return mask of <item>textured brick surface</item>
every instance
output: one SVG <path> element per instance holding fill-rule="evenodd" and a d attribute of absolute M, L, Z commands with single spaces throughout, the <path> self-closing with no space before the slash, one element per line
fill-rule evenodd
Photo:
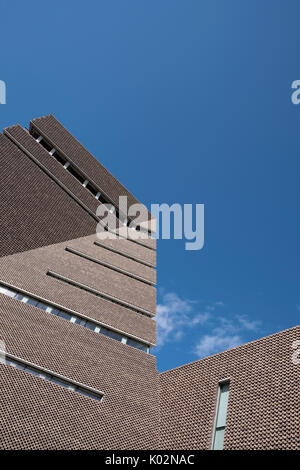
<path fill-rule="evenodd" d="M 119 449 L 156 448 L 159 444 L 159 422 L 158 377 L 153 356 L 69 322 L 34 307 L 0 294 L 0 339 L 4 341 L 8 352 L 43 367 L 104 392 L 103 403 L 98 402 L 19 370 L 0 364 L 0 448 L 9 449 Z M 47 276 L 49 269 L 127 302 L 155 312 L 155 287 L 65 251 L 65 246 L 70 246 L 131 273 L 155 281 L 155 270 L 125 256 L 94 245 L 96 238 L 96 221 L 84 206 L 95 212 L 98 202 L 25 131 L 17 125 L 6 130 L 7 136 L 0 136 L 0 161 L 2 172 L 0 192 L 1 215 L 0 238 L 0 281 L 6 282 L 41 297 L 150 342 L 155 342 L 155 321 L 148 317 Z M 96 160 L 77 143 L 68 150 L 74 153 L 80 147 L 78 157 L 82 159 L 83 171 L 100 172 L 105 181 L 105 189 L 112 200 L 122 187 Z M 155 240 L 141 243 L 117 239 L 109 242 L 118 250 L 155 263 L 155 252 L 143 245 L 155 246 Z M 72 193 L 71 195 L 33 161 L 26 152 L 31 154 Z M 19 148 L 8 138 L 17 140 Z"/>
<path fill-rule="evenodd" d="M 154 266 L 156 265 L 156 253 L 154 250 L 146 248 L 130 240 L 121 238 L 111 239 L 100 239 L 97 237 L 97 241 L 103 245 L 113 248 L 117 250 L 122 253 L 130 255 L 136 258 Z"/>
<path fill-rule="evenodd" d="M 84 397 L 24 372 L 0 364 L 0 413 L 1 417 L 0 438 L 0 447 L 13 449 L 20 448 L 93 448 L 98 449 L 129 448 L 156 448 L 159 442 L 158 427 L 158 376 L 155 366 L 155 358 L 133 348 L 43 312 L 36 308 L 0 294 L 0 313 L 1 337 L 5 339 L 7 351 L 29 361 L 104 392 L 103 403 Z"/>
<path fill-rule="evenodd" d="M 300 449 L 300 419 L 299 415 L 300 393 L 300 366 L 292 363 L 292 342 L 300 337 L 300 326 L 293 328 L 242 346 L 160 374 L 161 420 L 161 447 L 169 449 L 211 449 L 213 426 L 217 400 L 218 382 L 223 379 L 230 378 L 230 390 L 224 447 L 226 449 Z"/>
<path fill-rule="evenodd" d="M 118 299 L 125 299 L 140 306 L 145 308 L 151 304 L 155 306 L 155 288 L 135 280 L 125 275 L 120 274 L 65 251 L 64 247 L 70 242 L 48 246 L 6 257 L 0 258 L 0 280 L 70 309 L 84 314 L 92 318 L 148 341 L 155 342 L 155 320 L 132 310 L 103 299 L 88 292 L 46 275 L 48 269 L 64 275 L 69 278 L 83 283 L 100 291 L 109 292 Z"/>
<path fill-rule="evenodd" d="M 300 379 L 299 366 L 292 363 L 292 341 L 300 339 L 300 326 L 161 374 L 157 374 L 155 357 L 4 295 L 0 293 L 0 339 L 5 341 L 8 352 L 105 393 L 101 403 L 9 366 L 0 364 L 0 449 L 209 449 L 211 445 L 219 381 L 230 377 L 230 394 L 225 439 L 225 449 L 300 449 Z M 155 342 L 155 320 L 46 275 L 50 270 L 143 309 L 155 312 L 155 288 L 139 280 L 65 251 L 67 246 L 133 274 L 155 282 L 155 269 L 142 263 L 156 264 L 156 241 L 152 239 L 137 242 L 121 239 L 99 240 L 96 235 L 96 221 L 89 211 L 95 212 L 98 202 L 69 174 L 22 128 L 14 126 L 6 130 L 8 136 L 16 140 L 19 146 L 34 155 L 72 194 L 62 188 L 6 136 L 0 136 L 0 162 L 2 173 L 0 188 L 0 280 L 150 342 Z M 117 204 L 119 195 L 128 195 L 130 204 L 137 201 L 52 115 L 31 122 L 31 129 L 37 128 L 96 184 Z M 100 241 L 105 247 L 95 246 L 95 241 Z"/>
<path fill-rule="evenodd" d="M 64 168 L 54 157 L 50 156 L 49 152 L 41 145 L 24 129 L 18 125 L 5 129 L 5 133 L 17 141 L 19 145 L 32 155 L 58 179 L 63 184 L 76 196 L 95 214 L 99 203 L 91 193 L 85 188 L 82 185 L 76 178 L 67 171 Z"/>
<path fill-rule="evenodd" d="M 113 203 L 118 207 L 119 197 L 123 195 L 128 197 L 128 206 L 139 202 L 107 169 L 96 160 L 94 156 L 83 147 L 73 135 L 69 133 L 67 129 L 51 115 L 48 115 L 31 121 L 30 126 L 30 131 L 34 130 L 41 134 L 59 150 L 60 150 L 67 156 L 69 161 L 74 163 L 87 176 L 89 180 L 95 183 L 102 191 L 108 195 Z"/>
<path fill-rule="evenodd" d="M 156 271 L 152 268 L 131 259 L 122 254 L 115 253 L 103 247 L 95 245 L 94 242 L 100 240 L 94 235 L 73 240 L 67 243 L 67 246 L 77 250 L 96 259 L 110 264 L 142 278 L 155 283 L 156 279 Z"/>
<path fill-rule="evenodd" d="M 1 168 L 0 201 L 1 220 L 0 229 L 0 256 L 6 255 L 62 241 L 96 233 L 96 221 L 43 172 L 5 136 L 0 135 L 0 164 Z"/>

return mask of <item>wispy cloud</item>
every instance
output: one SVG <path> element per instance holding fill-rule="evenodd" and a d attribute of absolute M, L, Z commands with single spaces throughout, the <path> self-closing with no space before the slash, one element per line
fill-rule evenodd
<path fill-rule="evenodd" d="M 196 346 L 195 351 L 196 354 L 199 358 L 208 356 L 217 352 L 232 348 L 242 344 L 242 338 L 238 335 L 228 335 L 230 336 L 219 334 L 206 335 L 202 336 L 199 342 Z"/>
<path fill-rule="evenodd" d="M 157 325 L 157 345 L 161 346 L 169 340 L 178 340 L 183 337 L 185 328 L 197 325 L 202 325 L 208 321 L 210 317 L 210 313 L 205 311 L 200 313 L 195 311 L 195 302 L 187 299 L 182 299 L 175 293 L 165 293 L 162 298 L 162 302 L 157 305 L 157 313 L 156 317 Z"/>
<path fill-rule="evenodd" d="M 243 316 L 239 315 L 236 316 L 237 320 L 242 327 L 247 330 L 252 330 L 252 331 L 256 330 L 260 327 L 261 323 L 261 321 L 257 320 L 249 320 L 246 316 L 242 315 Z"/>
<path fill-rule="evenodd" d="M 195 353 L 199 358 L 214 354 L 221 351 L 235 347 L 244 343 L 244 341 L 241 335 L 247 331 L 257 331 L 262 323 L 258 320 L 251 320 L 245 315 L 236 315 L 232 317 L 216 316 L 214 320 L 214 326 L 211 330 L 211 334 L 204 334 L 200 339 L 195 348 Z"/>
<path fill-rule="evenodd" d="M 245 342 L 244 335 L 247 339 L 254 332 L 259 330 L 261 326 L 261 322 L 255 319 L 251 319 L 246 315 L 239 314 L 237 315 L 226 312 L 228 309 L 222 301 L 217 301 L 206 303 L 202 301 L 194 301 L 182 298 L 178 294 L 174 293 L 163 293 L 160 303 L 157 306 L 157 343 L 158 347 L 162 347 L 168 342 L 176 342 L 183 341 L 186 336 L 188 340 L 189 347 L 195 355 L 199 358 L 214 354 L 221 351 L 235 347 Z M 185 347 L 187 343 L 183 343 Z"/>

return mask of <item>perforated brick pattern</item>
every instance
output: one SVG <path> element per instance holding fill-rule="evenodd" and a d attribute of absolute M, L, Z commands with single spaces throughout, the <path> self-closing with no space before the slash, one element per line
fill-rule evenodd
<path fill-rule="evenodd" d="M 300 449 L 300 423 L 299 414 L 300 392 L 300 366 L 292 363 L 292 342 L 300 337 L 300 326 L 293 328 L 242 346 L 160 374 L 161 392 L 161 426 L 162 448 L 171 449 L 211 449 L 211 444 L 219 381 L 230 377 L 230 389 L 224 447 L 226 449 Z"/>
<path fill-rule="evenodd" d="M 96 221 L 86 212 L 55 183 L 34 163 L 9 140 L 6 136 L 0 135 L 0 164 L 1 168 L 0 201 L 1 220 L 0 229 L 0 256 L 7 255 L 74 238 L 92 234 L 96 232 Z"/>
<path fill-rule="evenodd" d="M 28 361 L 104 392 L 104 397 L 101 403 L 89 398 L 80 396 L 64 388 L 8 366 L 0 365 L 0 414 L 1 418 L 0 437 L 0 448 L 19 449 L 29 449 L 42 448 L 112 449 L 157 448 L 159 443 L 158 414 L 159 410 L 158 393 L 158 376 L 155 365 L 155 358 L 131 347 L 72 324 L 52 315 L 48 315 L 36 308 L 0 294 L 0 321 L 1 337 L 5 339 L 7 351 Z"/>

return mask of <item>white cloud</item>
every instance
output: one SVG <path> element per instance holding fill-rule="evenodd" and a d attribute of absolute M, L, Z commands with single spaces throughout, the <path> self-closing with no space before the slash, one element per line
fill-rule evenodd
<path fill-rule="evenodd" d="M 181 339 L 184 333 L 184 329 L 198 324 L 203 325 L 210 318 L 210 314 L 207 312 L 193 314 L 195 302 L 190 300 L 182 299 L 175 293 L 167 293 L 163 295 L 162 302 L 157 305 L 157 313 L 156 317 L 157 327 L 157 345 L 161 346 L 171 339 L 177 340 Z"/>
<path fill-rule="evenodd" d="M 212 332 L 217 335 L 231 334 L 235 334 L 239 329 L 239 327 L 236 322 L 233 322 L 233 320 L 229 318 L 221 317 L 215 317 L 215 325 L 217 325 L 213 328 Z"/>
<path fill-rule="evenodd" d="M 208 356 L 224 350 L 232 348 L 242 344 L 242 340 L 239 335 L 235 335 L 223 336 L 219 334 L 213 335 L 204 335 L 196 346 L 195 351 L 196 354 L 199 358 Z"/>
<path fill-rule="evenodd" d="M 257 330 L 261 324 L 261 321 L 257 320 L 247 320 L 249 319 L 245 316 L 238 315 L 236 318 L 242 327 L 247 330 Z"/>
<path fill-rule="evenodd" d="M 203 325 L 211 318 L 211 314 L 209 312 L 205 312 L 195 315 L 191 320 L 191 325 L 193 326 L 198 324 Z"/>
<path fill-rule="evenodd" d="M 206 310 L 213 311 L 215 310 L 215 306 L 213 305 L 207 305 L 206 308 Z"/>
<path fill-rule="evenodd" d="M 200 358 L 220 352 L 235 347 L 244 343 L 244 342 L 240 334 L 245 331 L 253 331 L 258 329 L 261 323 L 260 321 L 254 320 L 250 321 L 246 315 L 237 315 L 233 318 L 228 318 L 223 316 L 214 318 L 214 324 L 212 327 L 211 333 L 203 335 L 200 339 L 195 348 L 196 355 Z"/>
<path fill-rule="evenodd" d="M 198 308 L 199 302 L 189 300 L 180 298 L 176 293 L 166 293 L 162 295 L 162 300 L 157 306 L 157 346 L 163 346 L 166 342 L 175 341 L 180 341 L 185 335 L 189 334 L 189 341 L 192 333 L 194 338 L 196 332 L 203 332 L 193 349 L 198 358 L 203 357 L 235 347 L 243 343 L 243 333 L 248 332 L 252 332 L 258 330 L 261 324 L 260 320 L 250 319 L 245 315 L 225 315 L 224 308 L 224 303 L 220 301 L 207 304 L 200 312 Z M 219 314 L 221 308 L 223 314 Z"/>

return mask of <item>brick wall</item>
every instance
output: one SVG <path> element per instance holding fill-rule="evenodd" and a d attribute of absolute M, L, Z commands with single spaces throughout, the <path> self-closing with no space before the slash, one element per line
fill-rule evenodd
<path fill-rule="evenodd" d="M 299 417 L 300 385 L 299 365 L 292 364 L 292 341 L 300 339 L 300 326 L 160 374 L 156 370 L 155 357 L 0 293 L 0 339 L 4 341 L 9 353 L 105 393 L 102 403 L 0 362 L 0 449 L 211 449 L 219 380 L 230 378 L 230 393 L 225 436 L 225 449 L 300 449 L 300 421 Z M 103 240 L 97 238 L 95 213 L 98 202 L 72 175 L 66 172 L 30 134 L 19 126 L 13 126 L 0 136 L 0 163 L 1 167 L 0 200 L 1 219 L 0 230 L 0 281 L 91 318 L 149 343 L 155 343 L 155 320 L 135 309 L 143 309 L 155 315 L 156 240 L 131 241 L 120 238 Z M 138 202 L 52 115 L 31 121 L 30 132 L 39 132 L 60 150 L 109 196 L 117 206 L 119 195 L 127 195 L 130 203 Z M 48 269 L 112 297 L 115 301 L 102 298 L 47 275 Z M 93 258 L 94 261 L 66 251 L 67 247 Z"/>
<path fill-rule="evenodd" d="M 105 392 L 101 403 L 90 398 L 79 395 L 55 384 L 15 369 L 11 366 L 0 364 L 0 414 L 1 418 L 0 437 L 0 448 L 11 449 L 122 449 L 157 448 L 159 441 L 158 414 L 159 410 L 158 393 L 158 377 L 153 356 L 98 334 L 10 298 L 0 295 L 0 324 L 1 338 L 5 340 L 7 352 L 84 384 Z"/>
<path fill-rule="evenodd" d="M 155 240 L 133 241 L 120 238 L 113 240 L 101 240 L 102 247 L 95 245 L 97 221 L 94 216 L 99 202 L 70 174 L 27 132 L 18 125 L 5 130 L 5 135 L 0 136 L 0 161 L 2 172 L 0 195 L 1 223 L 0 228 L 0 281 L 98 321 L 129 335 L 133 335 L 148 343 L 155 343 L 155 320 L 133 309 L 143 309 L 155 314 Z M 154 356 L 70 322 L 0 293 L 0 339 L 5 342 L 7 352 L 22 359 L 78 382 L 104 392 L 102 403 L 8 365 L 0 364 L 0 449 L 122 449 L 157 448 L 159 444 L 159 414 L 158 375 Z M 127 194 L 132 202 L 138 201 L 53 118 L 39 120 L 44 133 L 68 154 L 88 177 L 97 181 L 114 202 L 120 194 Z M 102 298 L 47 275 L 48 269 L 112 297 L 115 301 Z M 67 246 L 99 261 L 99 263 L 66 251 Z"/>
<path fill-rule="evenodd" d="M 300 366 L 292 363 L 292 342 L 300 337 L 300 326 L 293 328 L 225 352 L 183 366 L 160 374 L 161 414 L 161 447 L 168 449 L 211 449 L 218 390 L 218 382 L 223 379 L 230 378 L 230 389 L 224 445 L 224 449 L 300 449 L 300 423 L 299 414 L 300 392 Z"/>

